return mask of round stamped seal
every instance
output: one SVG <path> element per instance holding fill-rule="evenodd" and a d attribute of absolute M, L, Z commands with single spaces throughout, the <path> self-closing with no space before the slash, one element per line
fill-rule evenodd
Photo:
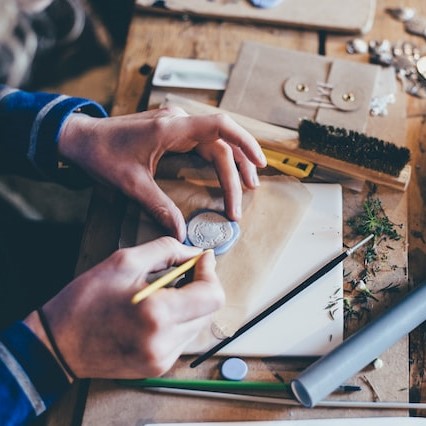
<path fill-rule="evenodd" d="M 187 242 L 191 245 L 205 249 L 213 249 L 215 254 L 217 255 L 225 253 L 235 242 L 239 235 L 239 227 L 237 223 L 233 221 L 229 221 L 223 213 L 213 210 L 208 210 L 199 210 L 193 214 L 187 225 Z"/>

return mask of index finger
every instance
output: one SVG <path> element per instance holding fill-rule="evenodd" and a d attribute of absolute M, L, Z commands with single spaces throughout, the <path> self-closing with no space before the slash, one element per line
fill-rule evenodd
<path fill-rule="evenodd" d="M 191 134 L 187 136 L 199 143 L 211 143 L 221 139 L 226 142 L 240 148 L 242 152 L 246 155 L 249 160 L 259 167 L 266 167 L 266 159 L 257 140 L 246 130 L 238 124 L 230 117 L 222 113 L 207 115 L 197 115 L 186 117 L 187 120 L 191 120 L 191 126 L 189 126 Z"/>

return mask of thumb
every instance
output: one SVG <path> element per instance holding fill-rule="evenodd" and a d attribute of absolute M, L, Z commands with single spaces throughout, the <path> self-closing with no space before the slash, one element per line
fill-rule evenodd
<path fill-rule="evenodd" d="M 186 234 L 186 226 L 184 218 L 181 212 L 175 204 L 161 189 L 152 178 L 148 183 L 143 186 L 141 191 L 133 196 L 142 204 L 145 209 L 156 221 L 169 230 L 172 236 L 182 242 L 185 240 Z"/>

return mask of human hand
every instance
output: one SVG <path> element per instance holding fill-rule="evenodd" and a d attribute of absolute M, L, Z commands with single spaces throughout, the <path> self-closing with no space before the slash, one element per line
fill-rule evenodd
<path fill-rule="evenodd" d="M 212 253 L 205 253 L 195 266 L 193 281 L 181 288 L 162 288 L 136 305 L 131 303 L 132 296 L 147 284 L 145 280 L 148 273 L 162 270 L 173 265 L 182 263 L 200 252 L 197 248 L 185 246 L 170 237 L 164 237 L 147 244 L 117 251 L 107 259 L 73 281 L 43 307 L 44 311 L 60 352 L 78 378 L 140 378 L 161 375 L 171 367 L 187 345 L 208 323 L 210 315 L 224 304 L 224 293 L 215 271 L 215 259 Z M 31 329 L 50 347 L 34 312 L 25 320 Z"/>
<path fill-rule="evenodd" d="M 155 183 L 154 177 L 159 160 L 165 152 L 183 153 L 194 149 L 202 157 L 213 164 L 224 192 L 224 200 L 226 213 L 231 220 L 239 220 L 241 215 L 242 190 L 239 176 L 239 172 L 245 186 L 252 189 L 259 185 L 256 167 L 266 167 L 266 160 L 256 140 L 247 132 L 226 115 L 222 114 L 199 116 L 189 116 L 180 108 L 175 107 L 148 111 L 124 116 L 98 119 L 81 114 L 73 114 L 66 122 L 60 136 L 59 149 L 61 154 L 84 169 L 96 179 L 112 184 L 120 189 L 126 194 L 140 202 L 147 210 L 179 240 L 183 241 L 186 235 L 185 222 L 181 212 L 173 202 Z"/>

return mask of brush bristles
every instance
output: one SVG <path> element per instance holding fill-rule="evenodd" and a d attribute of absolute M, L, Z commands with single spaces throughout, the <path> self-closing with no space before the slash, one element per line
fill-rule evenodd
<path fill-rule="evenodd" d="M 399 147 L 392 143 L 354 131 L 327 125 L 324 125 L 307 120 L 301 120 L 299 127 L 299 134 L 300 148 L 312 151 L 381 172 L 394 176 L 398 176 L 411 157 L 409 149 L 403 147 Z"/>

